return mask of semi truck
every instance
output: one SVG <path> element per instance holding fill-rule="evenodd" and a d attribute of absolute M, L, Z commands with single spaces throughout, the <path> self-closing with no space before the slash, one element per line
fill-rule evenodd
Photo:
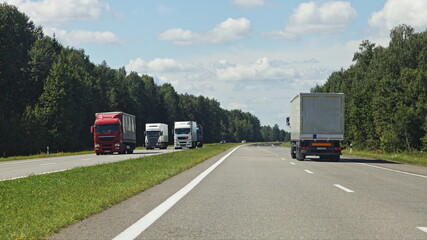
<path fill-rule="evenodd" d="M 196 145 L 198 146 L 196 147 L 203 147 L 204 138 L 203 133 L 203 128 L 201 124 L 196 124 L 197 141 Z"/>
<path fill-rule="evenodd" d="M 94 125 L 91 126 L 91 133 L 93 133 L 94 145 L 94 150 L 97 155 L 104 154 L 110 154 L 116 152 L 121 154 L 128 153 L 133 153 L 136 146 L 136 120 L 135 116 L 127 113 L 121 112 L 102 112 L 100 113 L 95 113 L 95 120 Z"/>
<path fill-rule="evenodd" d="M 163 149 L 167 149 L 169 139 L 168 136 L 168 125 L 163 123 L 147 123 L 145 126 L 145 145 L 147 150 L 157 148 Z"/>
<path fill-rule="evenodd" d="M 197 139 L 197 123 L 194 121 L 180 121 L 174 123 L 174 145 L 175 149 L 180 149 L 184 147 L 189 148 L 194 148 L 196 147 Z"/>
<path fill-rule="evenodd" d="M 287 123 L 291 128 L 291 157 L 298 160 L 303 161 L 308 155 L 317 156 L 321 159 L 327 159 L 331 161 L 340 161 L 341 152 L 344 148 L 341 145 L 344 138 L 344 101 L 345 95 L 342 93 L 298 93 L 291 101 L 291 117 L 287 119 Z"/>

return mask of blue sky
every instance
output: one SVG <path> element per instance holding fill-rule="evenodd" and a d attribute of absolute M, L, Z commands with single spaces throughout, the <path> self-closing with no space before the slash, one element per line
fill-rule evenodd
<path fill-rule="evenodd" d="M 351 65 L 353 56 L 362 40 L 366 39 L 383 46 L 388 46 L 390 28 L 404 23 L 414 27 L 416 31 L 424 31 L 427 27 L 427 0 L 354 0 L 350 1 L 248 0 L 160 0 L 156 1 L 140 0 L 123 1 L 103 0 L 7 0 L 8 4 L 16 5 L 19 10 L 27 14 L 36 25 L 41 25 L 47 35 L 54 35 L 63 45 L 85 50 L 93 63 L 98 64 L 105 60 L 111 68 L 125 67 L 128 73 L 132 71 L 153 76 L 158 84 L 171 83 L 178 92 L 204 96 L 218 100 L 224 109 L 239 109 L 250 112 L 260 119 L 262 125 L 277 125 L 286 130 L 285 117 L 289 115 L 289 100 L 299 92 L 307 92 L 317 84 L 323 84 L 332 72 Z"/>

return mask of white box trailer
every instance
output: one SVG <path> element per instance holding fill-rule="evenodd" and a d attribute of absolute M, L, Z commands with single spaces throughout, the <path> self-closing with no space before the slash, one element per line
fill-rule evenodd
<path fill-rule="evenodd" d="M 194 121 L 180 121 L 174 123 L 174 145 L 175 149 L 179 149 L 185 147 L 190 148 L 194 148 L 196 147 L 197 139 L 197 123 Z"/>
<path fill-rule="evenodd" d="M 163 123 L 147 123 L 145 127 L 145 145 L 147 150 L 150 149 L 158 148 L 163 149 L 167 149 L 168 141 L 169 141 L 168 134 L 168 125 Z"/>
<path fill-rule="evenodd" d="M 309 155 L 320 156 L 321 159 L 328 159 L 338 161 L 341 154 L 341 143 L 344 139 L 344 99 L 345 95 L 342 93 L 298 93 L 291 101 L 291 115 L 290 119 L 292 148 L 291 149 L 291 156 L 300 160 L 304 160 L 305 156 Z"/>

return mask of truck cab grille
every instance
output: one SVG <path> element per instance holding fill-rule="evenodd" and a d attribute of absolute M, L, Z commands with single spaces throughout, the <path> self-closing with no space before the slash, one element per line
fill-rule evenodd
<path fill-rule="evenodd" d="M 102 142 L 108 142 L 113 141 L 115 140 L 115 136 L 99 136 L 99 141 Z"/>

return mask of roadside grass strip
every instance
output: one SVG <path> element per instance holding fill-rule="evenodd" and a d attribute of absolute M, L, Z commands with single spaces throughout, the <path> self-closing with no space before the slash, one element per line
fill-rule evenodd
<path fill-rule="evenodd" d="M 410 152 L 388 153 L 383 153 L 376 151 L 363 151 L 353 150 L 351 155 L 349 149 L 347 149 L 343 151 L 343 155 L 344 154 L 363 157 L 386 160 L 396 162 L 409 164 L 427 167 L 427 152 L 412 151 Z"/>
<path fill-rule="evenodd" d="M 54 234 L 63 228 L 89 216 L 102 211 L 149 188 L 154 186 L 175 175 L 189 168 L 238 144 L 207 144 L 204 148 L 194 149 L 128 160 L 120 162 L 71 169 L 66 171 L 43 175 L 35 175 L 24 178 L 0 182 L 0 239 L 44 239 Z"/>

